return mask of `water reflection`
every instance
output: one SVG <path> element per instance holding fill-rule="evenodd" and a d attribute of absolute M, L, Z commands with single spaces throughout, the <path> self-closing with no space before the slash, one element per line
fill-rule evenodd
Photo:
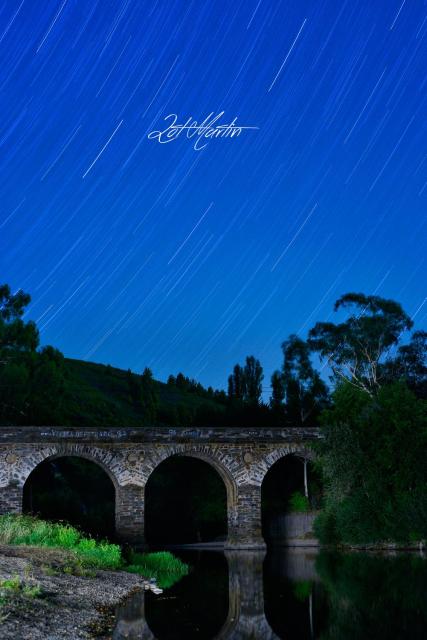
<path fill-rule="evenodd" d="M 272 640 L 278 638 L 305 640 L 355 640 L 359 638 L 381 640 L 401 638 L 421 639 L 426 637 L 427 621 L 424 598 L 427 591 L 427 560 L 417 556 L 380 557 L 361 554 L 329 554 L 308 549 L 278 549 L 266 554 L 259 552 L 183 552 L 178 554 L 194 568 L 190 574 L 158 597 L 149 592 L 136 594 L 119 609 L 113 640 L 166 640 L 202 638 L 206 640 Z"/>

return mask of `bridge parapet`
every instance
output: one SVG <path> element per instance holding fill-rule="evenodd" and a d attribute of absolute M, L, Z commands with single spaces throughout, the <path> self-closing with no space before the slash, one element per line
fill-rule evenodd
<path fill-rule="evenodd" d="M 86 427 L 34 426 L 2 426 L 0 430 L 0 443 L 24 443 L 31 442 L 44 443 L 55 442 L 134 443 L 171 443 L 198 443 L 202 442 L 215 443 L 277 443 L 314 441 L 320 438 L 320 430 L 316 428 L 306 428 L 296 427 L 280 428 L 276 427 L 268 428 L 213 427 L 197 428 L 177 427 L 141 428 L 127 427 L 108 428 Z"/>

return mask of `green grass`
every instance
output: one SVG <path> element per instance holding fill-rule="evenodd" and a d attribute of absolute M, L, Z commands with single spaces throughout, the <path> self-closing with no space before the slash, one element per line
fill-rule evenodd
<path fill-rule="evenodd" d="M 10 616 L 7 612 L 8 605 L 22 598 L 27 599 L 32 599 L 44 596 L 43 595 L 42 590 L 39 584 L 33 580 L 28 581 L 23 580 L 20 576 L 16 575 L 8 579 L 0 580 L 0 625 Z"/>
<path fill-rule="evenodd" d="M 0 608 L 8 602 L 11 597 L 21 595 L 27 598 L 34 598 L 42 596 L 42 591 L 40 585 L 36 583 L 29 583 L 24 581 L 17 575 L 16 575 L 8 579 L 0 580 Z"/>
<path fill-rule="evenodd" d="M 103 542 L 99 542 L 91 538 L 84 537 L 77 529 L 68 524 L 52 523 L 29 516 L 6 515 L 0 517 L 0 544 L 33 546 L 59 548 L 73 552 L 82 563 L 95 568 L 106 569 L 117 569 L 121 567 L 122 563 L 121 551 L 119 545 Z"/>
<path fill-rule="evenodd" d="M 188 573 L 188 566 L 169 552 L 148 553 L 144 554 L 132 552 L 129 563 L 125 563 L 119 545 L 110 543 L 106 541 L 98 541 L 84 536 L 75 528 L 65 523 L 56 523 L 45 521 L 28 515 L 5 515 L 0 517 L 0 544 L 7 545 L 21 545 L 62 549 L 68 551 L 74 558 L 74 562 L 67 562 L 62 571 L 68 573 L 75 573 L 83 575 L 91 575 L 87 572 L 94 569 L 111 570 L 120 569 L 139 574 L 147 578 L 154 578 L 160 587 L 166 588 Z"/>

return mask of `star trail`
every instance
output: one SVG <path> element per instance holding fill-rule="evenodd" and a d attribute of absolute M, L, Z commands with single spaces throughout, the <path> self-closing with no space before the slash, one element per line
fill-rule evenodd
<path fill-rule="evenodd" d="M 89 359 L 139 371 L 149 365 L 159 380 L 179 371 L 222 389 L 232 366 L 250 353 L 261 359 L 267 378 L 281 363 L 280 343 L 292 332 L 303 336 L 316 321 L 330 319 L 333 302 L 341 294 L 353 290 L 398 299 L 422 328 L 426 321 L 427 81 L 427 3 L 423 0 L 334 0 L 174 1 L 24 0 L 3 2 L 0 8 L 0 244 L 0 280 L 33 295 L 27 316 L 38 322 L 43 344 L 53 344 L 70 357 Z M 175 113 L 180 124 L 223 113 L 222 122 L 259 127 L 232 137 L 212 137 L 201 151 L 183 135 L 163 145 L 148 135 L 165 127 L 165 117 Z"/>

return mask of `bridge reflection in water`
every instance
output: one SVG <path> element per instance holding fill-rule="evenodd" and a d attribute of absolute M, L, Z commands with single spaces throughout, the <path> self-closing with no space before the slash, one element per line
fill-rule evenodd
<path fill-rule="evenodd" d="M 193 574 L 199 572 L 199 566 L 195 567 L 194 572 L 182 580 L 195 583 L 195 589 L 193 594 L 187 589 L 183 592 L 178 584 L 158 597 L 149 592 L 135 594 L 118 608 L 116 625 L 113 634 L 113 640 L 158 640 L 180 638 L 202 638 L 206 640 L 271 640 L 287 637 L 297 637 L 302 640 L 314 638 L 313 585 L 316 581 L 315 564 L 315 550 L 305 549 L 286 550 L 278 549 L 267 556 L 261 551 L 228 551 L 223 554 L 211 552 L 201 552 L 205 557 L 208 553 L 218 569 L 225 556 L 228 569 L 228 613 L 216 620 L 212 610 L 219 609 L 212 596 L 212 589 L 203 590 L 201 581 Z M 297 586 L 301 584 L 306 591 L 299 601 L 290 590 L 286 603 L 283 591 L 274 593 L 277 580 Z M 272 628 L 266 614 L 279 620 L 279 636 Z M 279 618 L 298 615 L 299 621 L 288 620 L 283 630 Z M 210 617 L 209 627 L 201 628 L 200 621 Z M 197 616 L 200 620 L 189 620 L 198 606 Z M 189 596 L 195 599 L 192 610 L 188 600 Z M 176 616 L 178 609 L 186 610 L 183 615 Z M 298 635 L 287 635 L 292 627 Z M 274 600 L 277 595 L 275 602 L 266 603 L 266 596 Z M 227 570 L 224 562 L 223 578 Z M 210 579 L 206 570 L 206 581 Z M 195 560 L 198 552 L 193 552 Z M 191 554 L 187 558 L 191 564 Z"/>

